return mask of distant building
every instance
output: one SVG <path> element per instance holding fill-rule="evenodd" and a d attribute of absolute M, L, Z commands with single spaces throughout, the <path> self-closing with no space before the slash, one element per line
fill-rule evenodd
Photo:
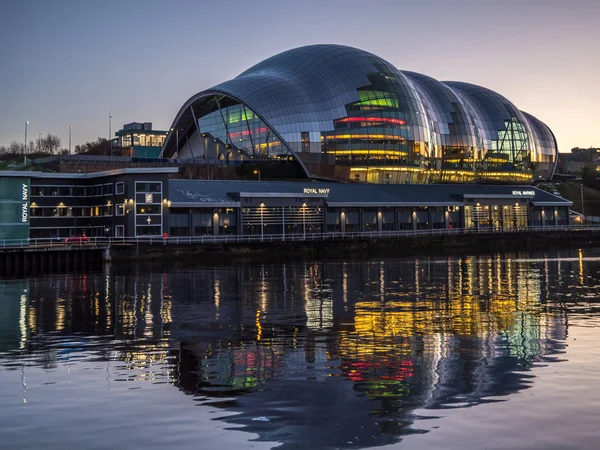
<path fill-rule="evenodd" d="M 599 167 L 600 165 L 600 148 L 582 148 L 576 147 L 571 149 L 571 153 L 559 153 L 558 172 L 564 174 L 573 174 L 580 175 L 582 174 L 582 170 L 585 165 L 589 165 Z"/>
<path fill-rule="evenodd" d="M 122 153 L 128 156 L 138 158 L 157 158 L 160 152 L 168 132 L 160 130 L 153 130 L 152 123 L 148 122 L 140 123 L 134 122 L 123 125 L 123 128 L 115 133 L 116 138 L 113 141 L 113 149 L 120 149 Z"/>

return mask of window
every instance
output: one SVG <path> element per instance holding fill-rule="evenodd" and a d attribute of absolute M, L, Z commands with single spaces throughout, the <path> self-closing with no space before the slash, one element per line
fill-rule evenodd
<path fill-rule="evenodd" d="M 148 191 L 151 192 L 161 192 L 161 183 L 149 183 L 149 187 Z"/>
<path fill-rule="evenodd" d="M 117 182 L 115 186 L 115 192 L 117 195 L 122 194 L 124 194 L 124 183 L 122 182 Z"/>
<path fill-rule="evenodd" d="M 119 204 L 117 205 L 116 214 L 118 216 L 124 216 L 125 212 L 125 209 L 124 204 Z"/>
<path fill-rule="evenodd" d="M 139 205 L 140 204 L 136 205 L 136 214 L 146 214 L 150 215 L 157 214 L 161 214 L 161 206 L 159 205 L 149 205 L 145 204 Z"/>
<path fill-rule="evenodd" d="M 153 192 L 154 193 L 161 192 L 161 187 L 162 183 L 158 182 L 154 183 L 137 183 L 136 186 L 136 192 L 139 193 Z"/>
<path fill-rule="evenodd" d="M 104 187 L 104 195 L 112 195 L 113 191 L 113 185 L 111 184 L 105 184 Z"/>
<path fill-rule="evenodd" d="M 309 152 L 310 150 L 310 137 L 309 132 L 301 132 L 301 136 L 302 150 L 304 152 Z"/>
<path fill-rule="evenodd" d="M 123 237 L 124 235 L 124 225 L 117 225 L 115 229 L 115 236 L 118 237 Z"/>

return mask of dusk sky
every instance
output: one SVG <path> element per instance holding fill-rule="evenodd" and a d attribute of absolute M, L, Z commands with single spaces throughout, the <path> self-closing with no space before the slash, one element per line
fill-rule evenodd
<path fill-rule="evenodd" d="M 600 0 L 427 0 L 261 1 L 107 0 L 97 1 L 3 0 L 0 5 L 0 146 L 24 139 L 24 121 L 30 120 L 28 136 L 31 140 L 47 133 L 58 134 L 67 148 L 69 124 L 73 126 L 73 145 L 108 135 L 108 113 L 112 113 L 112 133 L 129 121 L 153 122 L 155 129 L 167 129 L 182 104 L 193 94 L 233 77 L 259 61 L 289 48 L 318 43 L 334 43 L 357 47 L 379 55 L 400 69 L 421 72 L 440 80 L 460 80 L 492 88 L 512 101 L 516 106 L 545 122 L 555 133 L 561 152 L 576 146 L 600 146 Z"/>

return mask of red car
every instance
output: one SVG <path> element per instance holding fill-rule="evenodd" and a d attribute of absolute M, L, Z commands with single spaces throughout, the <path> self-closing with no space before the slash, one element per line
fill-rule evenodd
<path fill-rule="evenodd" d="M 84 234 L 76 234 L 74 235 L 64 239 L 63 242 L 65 244 L 82 243 L 86 243 L 89 241 L 88 237 Z"/>

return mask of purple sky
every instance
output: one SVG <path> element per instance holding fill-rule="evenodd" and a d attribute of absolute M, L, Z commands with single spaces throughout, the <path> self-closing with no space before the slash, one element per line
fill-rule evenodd
<path fill-rule="evenodd" d="M 258 61 L 289 48 L 318 43 L 335 43 L 359 47 L 383 57 L 400 69 L 421 72 L 439 79 L 466 81 L 496 90 L 521 108 L 545 122 L 555 132 L 561 152 L 576 146 L 600 146 L 600 0 L 418 0 L 362 0 L 240 1 L 130 0 L 126 1 L 6 0 L 0 2 L 0 146 L 24 139 L 24 121 L 30 120 L 28 137 L 34 139 L 49 132 L 60 136 L 67 147 L 69 125 L 73 125 L 73 145 L 108 134 L 108 116 L 111 112 L 113 132 L 129 121 L 152 121 L 156 129 L 167 129 L 181 105 L 193 94 L 235 76 Z"/>

